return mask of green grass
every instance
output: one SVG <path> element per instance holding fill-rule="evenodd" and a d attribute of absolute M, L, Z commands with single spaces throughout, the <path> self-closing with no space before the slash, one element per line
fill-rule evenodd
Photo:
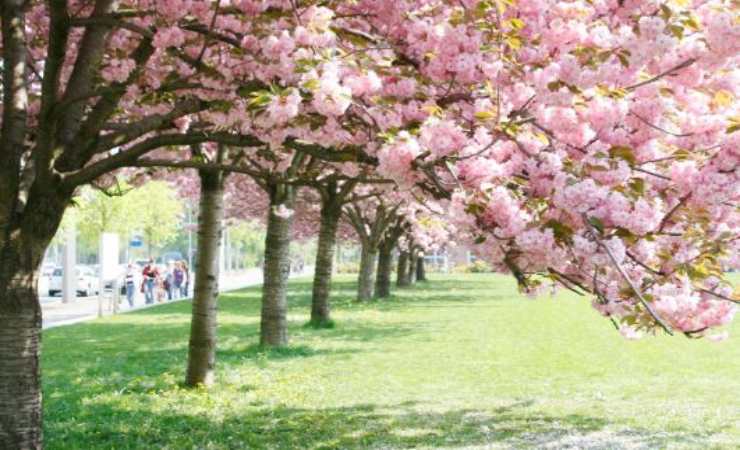
<path fill-rule="evenodd" d="M 318 330 L 307 327 L 311 285 L 306 279 L 290 285 L 290 348 L 266 352 L 258 347 L 259 290 L 251 289 L 221 296 L 217 387 L 209 391 L 182 390 L 189 325 L 189 303 L 180 303 L 44 332 L 43 351 L 45 438 L 47 449 L 299 449 L 448 448 L 734 448 L 740 440 L 740 326 L 733 325 L 734 336 L 722 343 L 664 337 L 627 342 L 581 298 L 568 294 L 534 300 L 521 298 L 509 277 L 482 274 L 433 277 L 433 281 L 398 291 L 390 301 L 368 304 L 353 303 L 354 285 L 346 276 L 336 283 L 334 328 Z"/>

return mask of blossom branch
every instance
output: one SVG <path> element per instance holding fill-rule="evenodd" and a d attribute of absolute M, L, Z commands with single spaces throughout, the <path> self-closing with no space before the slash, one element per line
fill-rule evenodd
<path fill-rule="evenodd" d="M 690 66 L 697 60 L 693 58 L 691 58 L 649 79 L 627 87 L 626 86 L 625 90 L 631 91 L 641 87 L 659 80 L 664 77 L 672 74 L 677 71 Z"/>
<path fill-rule="evenodd" d="M 642 293 L 622 267 L 610 249 L 601 239 L 598 234 L 598 230 L 592 225 L 587 216 L 583 213 L 582 217 L 584 222 L 590 230 L 592 235 L 598 244 L 606 253 L 608 257 L 620 275 L 630 287 L 632 291 L 636 294 L 641 303 L 651 316 L 669 335 L 673 335 L 673 334 L 670 328 L 658 315 L 653 309 L 644 297 Z"/>

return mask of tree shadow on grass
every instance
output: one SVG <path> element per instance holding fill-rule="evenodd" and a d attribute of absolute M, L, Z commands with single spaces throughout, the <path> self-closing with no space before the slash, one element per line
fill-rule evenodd
<path fill-rule="evenodd" d="M 362 404 L 353 406 L 309 409 L 251 404 L 238 411 L 202 414 L 191 413 L 185 407 L 174 411 L 149 410 L 142 407 L 124 407 L 112 402 L 98 401 L 86 405 L 85 410 L 61 422 L 46 422 L 47 449 L 98 448 L 137 449 L 143 448 L 276 449 L 357 449 L 468 448 L 657 448 L 669 446 L 701 447 L 709 436 L 684 432 L 659 433 L 612 424 L 603 418 L 574 414 L 558 416 L 548 415 L 531 408 L 531 402 L 520 402 L 488 410 L 459 409 L 439 411 L 414 402 L 391 405 Z M 207 400 L 209 393 L 195 393 Z"/>
<path fill-rule="evenodd" d="M 441 303 L 445 302 L 468 303 L 476 301 L 475 297 L 460 295 L 462 291 L 476 289 L 484 290 L 490 286 L 490 281 L 482 281 L 468 280 L 462 281 L 439 279 L 434 279 L 403 288 L 394 288 L 389 298 L 360 302 L 356 300 L 356 284 L 354 280 L 341 279 L 332 283 L 331 305 L 335 311 L 347 310 L 354 311 L 379 309 L 384 310 L 400 309 L 420 303 Z M 219 313 L 258 318 L 260 314 L 261 292 L 259 287 L 252 287 L 220 294 Z M 288 293 L 289 313 L 309 313 L 311 302 L 311 282 L 304 279 L 290 282 Z M 136 316 L 189 316 L 191 312 L 191 302 L 180 302 L 171 304 L 163 304 L 156 307 L 127 313 Z M 489 292 L 485 296 L 491 300 L 505 300 L 516 294 L 516 290 L 513 288 L 504 293 Z"/>
<path fill-rule="evenodd" d="M 359 353 L 359 349 L 352 348 L 330 349 L 318 349 L 305 345 L 291 345 L 279 348 L 267 348 L 257 344 L 241 346 L 233 346 L 226 350 L 221 350 L 217 351 L 217 360 L 224 363 L 235 362 L 240 362 L 246 360 L 273 361 L 277 361 L 296 358 L 306 358 L 325 355 L 348 354 Z"/>
<path fill-rule="evenodd" d="M 93 322 L 63 329 L 51 329 L 44 337 L 43 368 L 46 393 L 76 401 L 80 395 L 94 395 L 112 392 L 150 389 L 154 386 L 165 389 L 182 381 L 187 356 L 189 329 L 189 321 L 141 323 L 118 317 L 111 321 Z M 389 324 L 348 321 L 332 329 L 321 330 L 321 339 L 344 343 L 340 347 L 307 345 L 317 337 L 315 332 L 294 321 L 290 323 L 291 344 L 285 348 L 269 349 L 258 346 L 259 334 L 258 323 L 220 325 L 218 332 L 217 364 L 220 371 L 251 362 L 260 365 L 298 358 L 309 358 L 335 354 L 350 355 L 369 350 L 357 344 L 375 340 L 393 339 L 412 335 L 424 327 L 421 323 L 399 323 Z"/>

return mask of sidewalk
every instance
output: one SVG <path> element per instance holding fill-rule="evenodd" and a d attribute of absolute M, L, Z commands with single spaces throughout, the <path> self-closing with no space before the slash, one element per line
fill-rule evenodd
<path fill-rule="evenodd" d="M 59 299 L 48 300 L 42 301 L 43 325 L 44 329 L 92 320 L 98 317 L 99 303 L 97 297 L 88 297 L 79 299 L 73 303 L 64 303 Z M 223 275 L 220 280 L 221 292 L 231 291 L 262 284 L 262 269 L 250 269 L 244 271 L 230 272 Z M 124 295 L 122 298 L 122 302 L 119 306 L 119 313 L 143 309 L 161 305 L 165 303 L 157 303 L 145 306 L 143 296 L 137 292 L 134 308 L 129 308 Z M 291 278 L 309 275 L 313 272 L 313 267 L 309 266 L 304 268 L 303 272 L 291 274 Z M 105 316 L 113 314 L 109 309 L 109 299 L 104 297 L 103 312 Z M 175 300 L 166 303 L 190 300 L 188 298 Z"/>

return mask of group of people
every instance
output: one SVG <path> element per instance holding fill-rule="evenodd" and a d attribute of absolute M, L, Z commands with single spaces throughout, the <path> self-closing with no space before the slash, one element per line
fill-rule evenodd
<path fill-rule="evenodd" d="M 190 271 L 188 265 L 185 261 L 170 261 L 161 269 L 156 265 L 153 259 L 150 259 L 141 272 L 142 279 L 139 288 L 140 292 L 144 294 L 146 304 L 151 304 L 155 302 L 162 302 L 187 297 L 190 287 Z M 129 264 L 125 277 L 126 294 L 129 305 L 133 308 L 136 289 L 136 283 L 135 278 L 136 270 L 133 264 Z"/>

